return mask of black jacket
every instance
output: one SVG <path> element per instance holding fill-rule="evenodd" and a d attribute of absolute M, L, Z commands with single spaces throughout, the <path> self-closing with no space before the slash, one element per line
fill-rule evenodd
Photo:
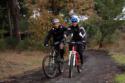
<path fill-rule="evenodd" d="M 77 25 L 76 27 L 72 26 L 69 26 L 67 30 L 66 34 L 73 34 L 73 36 L 71 40 L 71 41 L 75 41 L 75 42 L 79 41 L 83 42 L 81 41 L 85 41 L 86 36 L 86 32 L 84 28 L 85 27 L 80 27 Z"/>
<path fill-rule="evenodd" d="M 64 26 L 60 25 L 59 28 L 52 28 L 48 33 L 45 39 L 44 44 L 48 44 L 48 42 L 50 39 L 51 37 L 53 40 L 53 44 L 55 42 L 59 42 L 63 40 L 64 36 L 64 32 L 67 30 Z"/>

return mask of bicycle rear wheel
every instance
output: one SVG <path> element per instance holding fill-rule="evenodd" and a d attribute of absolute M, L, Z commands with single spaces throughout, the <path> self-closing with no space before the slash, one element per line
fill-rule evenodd
<path fill-rule="evenodd" d="M 58 69 L 60 74 L 64 72 L 64 62 L 59 62 L 58 65 Z"/>
<path fill-rule="evenodd" d="M 42 67 L 44 73 L 46 77 L 51 78 L 55 77 L 57 73 L 57 64 L 56 64 L 54 59 L 55 59 L 53 56 L 49 55 L 47 56 L 46 56 L 43 58 Z"/>
<path fill-rule="evenodd" d="M 73 77 L 72 76 L 73 65 L 74 55 L 72 54 L 70 59 L 69 70 L 69 78 Z"/>

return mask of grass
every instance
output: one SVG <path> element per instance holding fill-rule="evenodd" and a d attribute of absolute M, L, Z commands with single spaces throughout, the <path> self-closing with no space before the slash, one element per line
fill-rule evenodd
<path fill-rule="evenodd" d="M 125 54 L 113 54 L 112 57 L 115 61 L 117 64 L 121 65 L 125 65 Z M 114 83 L 125 83 L 125 73 L 120 73 L 122 74 L 117 74 L 114 79 Z"/>
<path fill-rule="evenodd" d="M 39 51 L 27 51 L 23 52 L 3 52 L 5 53 L 1 52 L 0 55 L 0 80 L 5 79 L 9 77 L 21 74 L 27 71 L 29 71 L 35 69 L 39 69 L 37 68 L 41 67 L 43 57 L 45 54 Z"/>
<path fill-rule="evenodd" d="M 115 79 L 115 83 L 125 83 L 125 73 L 123 74 L 116 75 Z"/>
<path fill-rule="evenodd" d="M 116 62 L 117 63 L 121 65 L 125 65 L 125 54 L 114 54 L 112 57 Z"/>

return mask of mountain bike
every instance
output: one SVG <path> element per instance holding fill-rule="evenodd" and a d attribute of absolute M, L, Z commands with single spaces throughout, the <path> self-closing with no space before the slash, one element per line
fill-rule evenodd
<path fill-rule="evenodd" d="M 66 42 L 70 45 L 72 45 L 72 49 L 73 50 L 69 51 L 68 61 L 69 71 L 69 78 L 73 77 L 72 76 L 72 72 L 74 67 L 76 67 L 78 72 L 80 73 L 81 71 L 80 65 L 81 67 L 80 61 L 80 57 L 77 51 L 76 50 L 76 45 L 79 45 L 77 44 L 82 45 L 84 43 L 80 42 Z"/>
<path fill-rule="evenodd" d="M 51 45 L 51 47 L 50 54 L 46 56 L 43 58 L 42 67 L 44 73 L 46 77 L 51 78 L 53 78 L 57 75 L 58 71 L 60 75 L 63 71 L 63 67 L 64 61 L 62 61 L 59 51 L 55 50 L 54 46 L 57 44 L 57 43 L 53 45 Z"/>

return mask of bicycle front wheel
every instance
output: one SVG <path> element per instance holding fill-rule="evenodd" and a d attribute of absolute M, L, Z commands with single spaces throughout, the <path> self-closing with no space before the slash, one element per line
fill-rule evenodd
<path fill-rule="evenodd" d="M 55 77 L 57 73 L 57 64 L 56 64 L 53 56 L 49 55 L 47 56 L 46 56 L 43 58 L 42 67 L 44 73 L 46 77 L 51 78 Z"/>
<path fill-rule="evenodd" d="M 69 70 L 69 78 L 73 77 L 72 76 L 73 64 L 74 59 L 74 55 L 72 54 L 70 59 Z"/>

